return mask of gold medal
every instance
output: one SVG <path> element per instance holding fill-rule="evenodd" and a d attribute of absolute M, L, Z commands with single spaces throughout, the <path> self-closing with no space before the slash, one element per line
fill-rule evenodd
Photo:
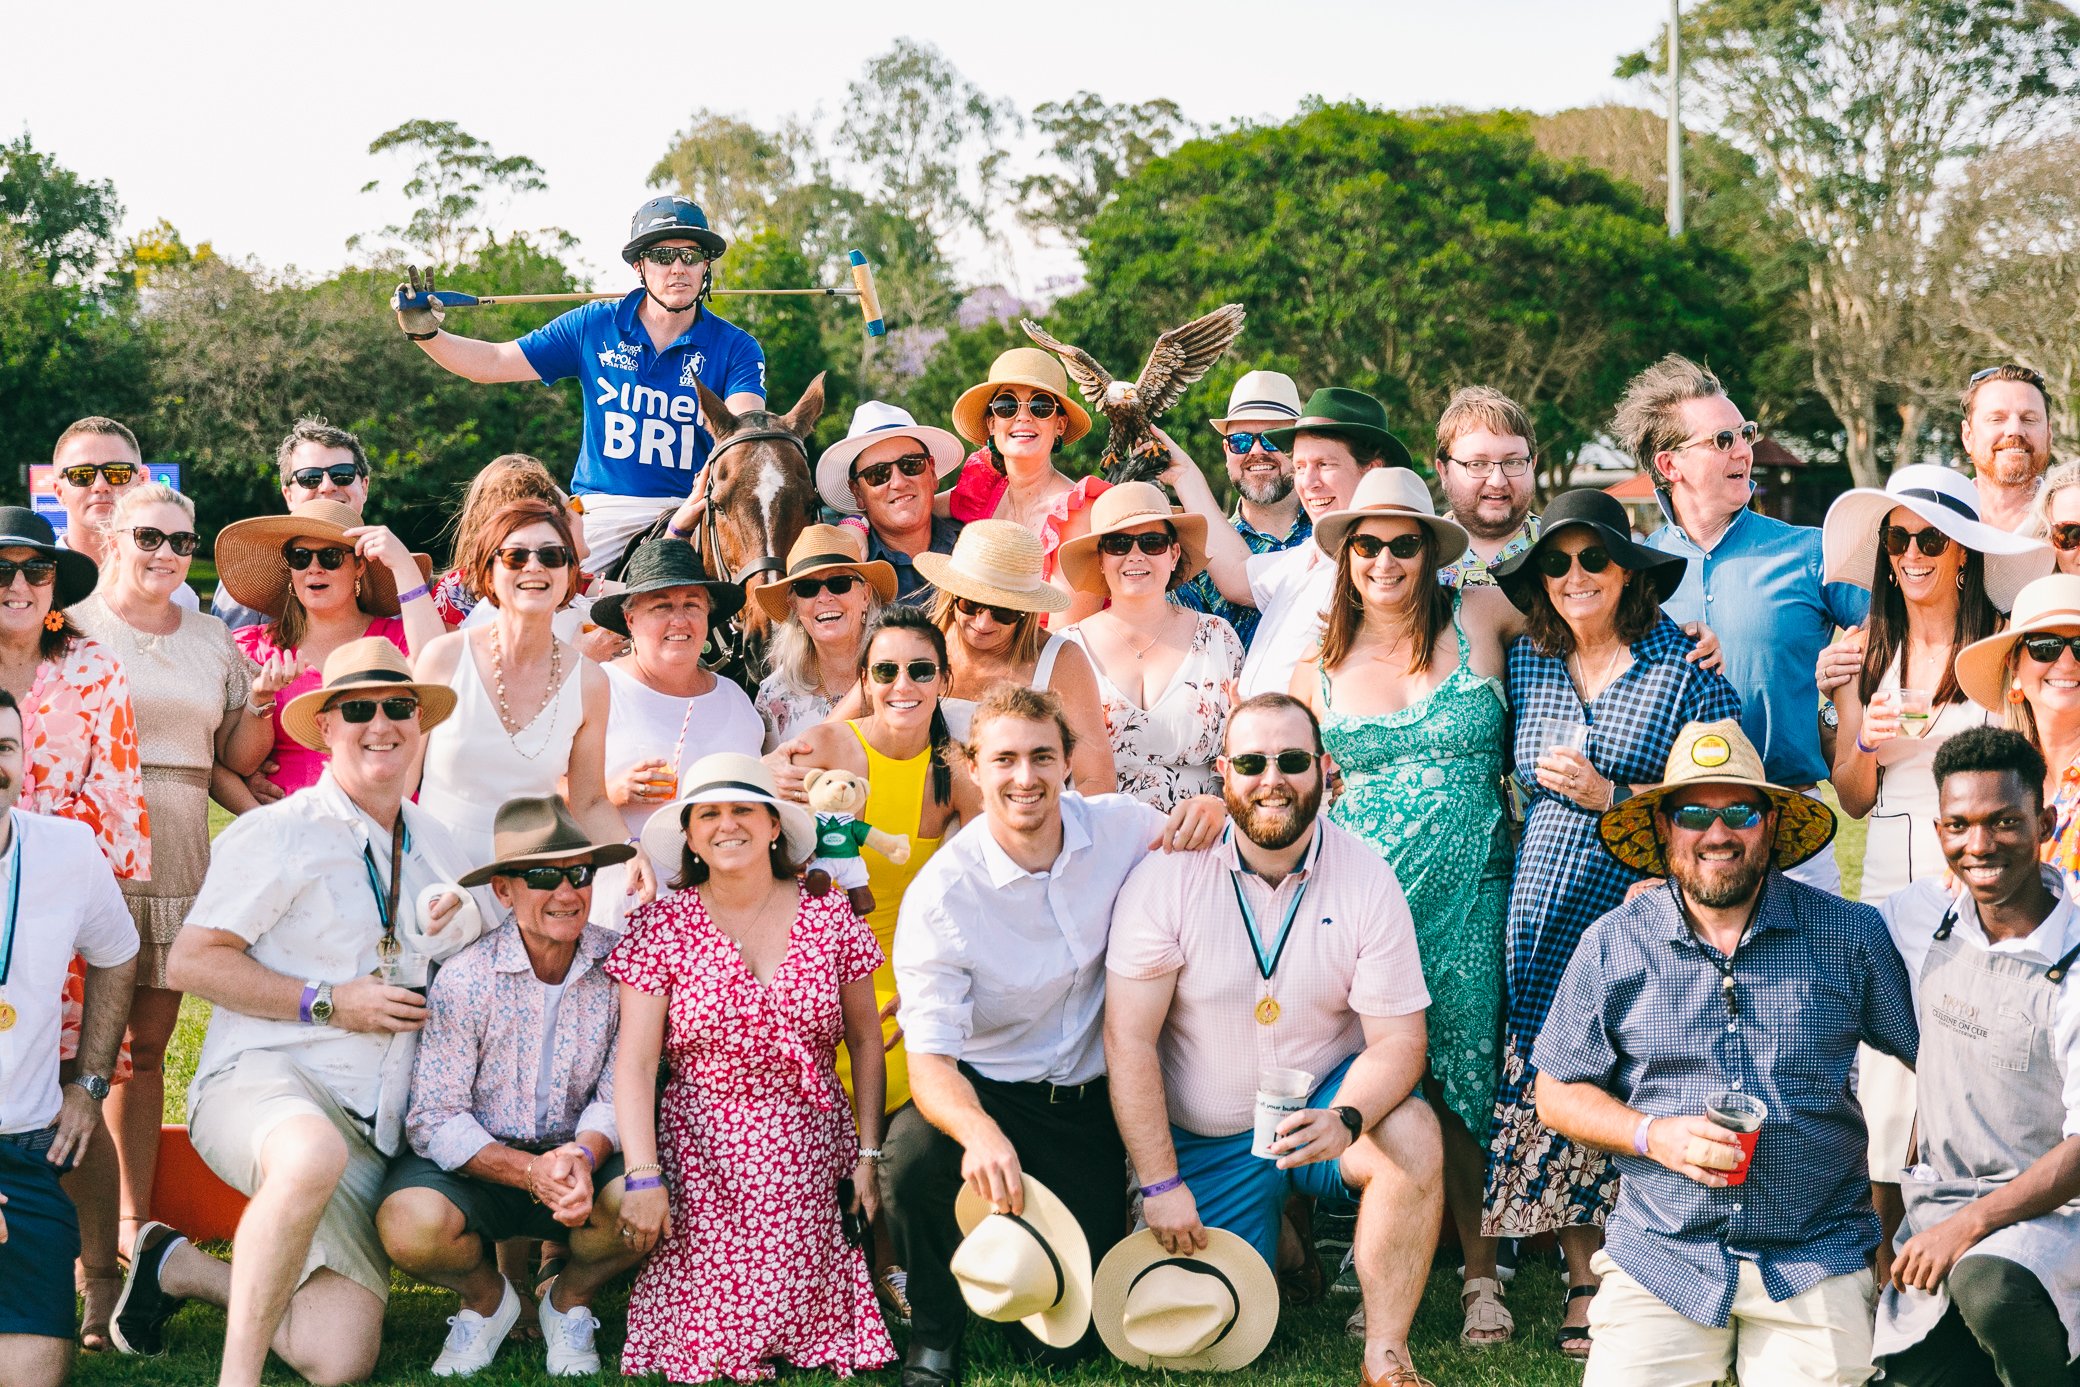
<path fill-rule="evenodd" d="M 1257 1023 L 1266 1026 L 1274 1025 L 1281 1017 L 1281 1007 L 1275 998 L 1267 995 L 1261 999 L 1254 1009 L 1254 1016 Z"/>
<path fill-rule="evenodd" d="M 0 1032 L 5 1032 L 12 1029 L 15 1024 L 17 1017 L 16 1009 L 2 998 L 0 998 Z"/>

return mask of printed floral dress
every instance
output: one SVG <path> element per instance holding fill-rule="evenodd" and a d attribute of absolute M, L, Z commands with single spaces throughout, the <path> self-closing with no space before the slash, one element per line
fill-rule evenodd
<path fill-rule="evenodd" d="M 1199 613 L 1190 648 L 1166 687 L 1146 708 L 1136 704 L 1109 679 L 1074 625 L 1061 634 L 1083 648 L 1096 674 L 1119 791 L 1166 812 L 1193 795 L 1216 792 L 1212 763 L 1220 753 L 1229 709 L 1225 684 L 1239 679 L 1245 653 L 1240 638 L 1223 618 Z"/>

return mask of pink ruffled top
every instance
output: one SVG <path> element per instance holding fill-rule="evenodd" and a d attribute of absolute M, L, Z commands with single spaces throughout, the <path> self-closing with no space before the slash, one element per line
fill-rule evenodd
<path fill-rule="evenodd" d="M 951 515 L 964 524 L 993 517 L 1008 487 L 1008 479 L 991 464 L 986 448 L 970 454 L 948 499 Z M 1058 569 L 1057 552 L 1070 516 L 1087 508 L 1111 486 L 1096 475 L 1082 478 L 1053 502 L 1041 520 L 1039 531 L 1044 554 L 1043 576 L 1051 581 Z"/>

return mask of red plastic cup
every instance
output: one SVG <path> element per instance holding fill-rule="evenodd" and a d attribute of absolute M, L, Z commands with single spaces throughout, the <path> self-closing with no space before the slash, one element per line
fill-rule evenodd
<path fill-rule="evenodd" d="M 1736 1135 L 1742 1152 L 1740 1163 L 1732 1170 L 1725 1173 L 1727 1186 L 1743 1184 L 1748 1175 L 1760 1127 L 1767 1118 L 1767 1106 L 1751 1095 L 1736 1091 L 1726 1091 L 1717 1095 L 1707 1104 L 1706 1115 L 1710 1121 Z"/>

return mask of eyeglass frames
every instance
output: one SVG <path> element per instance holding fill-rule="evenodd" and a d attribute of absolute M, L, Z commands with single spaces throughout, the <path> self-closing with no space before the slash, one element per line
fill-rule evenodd
<path fill-rule="evenodd" d="M 710 258 L 705 251 L 697 247 L 651 246 L 642 251 L 638 258 L 653 265 L 668 267 L 675 264 L 694 265 L 704 263 Z"/>
<path fill-rule="evenodd" d="M 1278 453 L 1282 450 L 1267 432 L 1233 431 L 1224 436 L 1226 450 L 1230 455 L 1241 456 L 1248 453 L 1259 444 L 1266 453 Z"/>
<path fill-rule="evenodd" d="M 1744 802 L 1716 807 L 1694 804 L 1678 805 L 1669 812 L 1669 819 L 1678 827 L 1689 832 L 1702 832 L 1708 829 L 1715 820 L 1724 823 L 1729 830 L 1743 831 L 1752 829 L 1762 822 L 1767 810 L 1752 803 Z"/>
<path fill-rule="evenodd" d="M 2031 659 L 2037 663 L 2049 665 L 2057 662 L 2062 652 L 2068 650 L 2072 652 L 2076 660 L 2080 660 L 2080 634 L 2062 635 L 2055 633 L 2033 633 L 2020 639 L 2020 643 Z"/>
<path fill-rule="evenodd" d="M 839 573 L 826 576 L 792 580 L 790 590 L 794 597 L 806 600 L 815 599 L 827 589 L 832 595 L 841 597 L 850 593 L 857 584 L 863 581 L 857 574 Z"/>
<path fill-rule="evenodd" d="M 1679 445 L 1676 451 L 1709 444 L 1715 450 L 1722 453 L 1730 452 L 1737 441 L 1752 445 L 1759 436 L 1760 426 L 1751 420 L 1734 429 L 1723 429 L 1711 434 L 1689 440 Z"/>
<path fill-rule="evenodd" d="M 537 558 L 544 568 L 554 570 L 565 568 L 574 561 L 574 553 L 569 547 L 561 545 L 545 545 L 538 547 L 515 546 L 498 548 L 496 555 L 501 566 L 510 571 L 525 569 L 530 557 Z"/>
<path fill-rule="evenodd" d="M 69 466 L 59 473 L 70 486 L 82 489 L 92 486 L 97 473 L 106 479 L 111 487 L 121 488 L 130 484 L 140 470 L 140 465 L 128 462 L 107 462 Z"/>
<path fill-rule="evenodd" d="M 999 625 L 1012 626 L 1031 614 L 1020 610 L 987 604 L 958 596 L 954 601 L 955 608 L 963 616 L 974 617 L 987 612 Z"/>
<path fill-rule="evenodd" d="M 1893 557 L 1905 556 L 1910 543 L 1924 556 L 1935 557 L 1944 553 L 1952 542 L 1949 536 L 1932 527 L 1910 532 L 1901 526 L 1887 525 L 1881 528 L 1882 543 L 1887 554 Z"/>
<path fill-rule="evenodd" d="M 193 555 L 199 543 L 199 535 L 192 531 L 165 532 L 155 527 L 145 526 L 134 526 L 128 531 L 139 548 L 147 552 L 154 552 L 164 545 L 170 548 L 175 555 L 185 557 Z"/>
<path fill-rule="evenodd" d="M 1529 456 L 1496 460 L 1480 459 L 1466 460 L 1446 455 L 1445 460 L 1461 468 L 1471 477 L 1477 480 L 1486 480 L 1498 470 L 1507 478 L 1517 478 L 1526 474 L 1533 464 Z"/>
<path fill-rule="evenodd" d="M 23 577 L 31 587 L 46 587 L 54 584 L 57 568 L 56 561 L 48 559 L 32 559 L 24 561 L 15 561 L 0 559 L 0 590 L 11 587 L 17 574 Z"/>
<path fill-rule="evenodd" d="M 1592 545 L 1572 555 L 1556 548 L 1543 551 L 1536 557 L 1535 566 L 1544 577 L 1551 579 L 1563 579 L 1577 562 L 1585 573 L 1596 574 L 1604 572 L 1612 561 L 1607 549 Z"/>
<path fill-rule="evenodd" d="M 1099 553 L 1113 557 L 1124 557 L 1138 547 L 1143 554 L 1153 556 L 1168 552 L 1177 542 L 1176 536 L 1166 528 L 1160 531 L 1150 531 L 1131 534 L 1114 532 L 1101 535 L 1096 542 Z"/>

